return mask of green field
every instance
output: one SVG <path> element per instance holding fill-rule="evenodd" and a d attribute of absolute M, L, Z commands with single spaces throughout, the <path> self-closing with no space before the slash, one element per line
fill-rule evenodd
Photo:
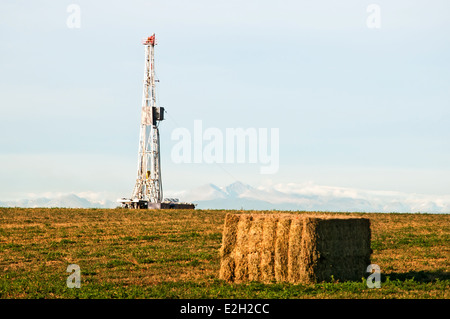
<path fill-rule="evenodd" d="M 445 298 L 449 298 L 450 276 L 449 272 L 450 240 L 450 214 L 387 214 L 381 213 L 347 214 L 367 217 L 371 219 L 373 262 L 381 267 L 382 281 L 380 289 L 367 289 L 364 278 L 354 282 L 335 282 L 306 285 L 249 283 L 245 284 L 230 284 L 218 279 L 220 263 L 219 251 L 225 214 L 232 211 L 210 210 L 179 211 L 173 210 L 159 211 L 114 209 L 16 208 L 0 208 L 0 298 Z M 81 271 L 81 288 L 67 288 L 66 280 L 69 275 L 65 270 L 69 264 L 79 264 Z"/>

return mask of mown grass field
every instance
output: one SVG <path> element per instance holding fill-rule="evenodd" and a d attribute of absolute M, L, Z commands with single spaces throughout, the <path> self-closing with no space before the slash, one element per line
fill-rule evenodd
<path fill-rule="evenodd" d="M 440 214 L 351 214 L 370 218 L 372 234 L 372 263 L 380 265 L 382 276 L 381 289 L 367 289 L 364 278 L 356 282 L 334 282 L 309 285 L 273 284 L 250 283 L 246 284 L 229 284 L 218 279 L 220 261 L 218 252 L 221 245 L 221 235 L 226 211 L 214 210 L 174 211 L 140 211 L 118 209 L 0 208 L 0 298 L 445 298 L 449 298 L 450 276 L 449 272 L 450 240 L 450 215 Z M 67 288 L 66 280 L 69 275 L 65 270 L 69 264 L 79 264 L 81 271 L 81 288 Z"/>

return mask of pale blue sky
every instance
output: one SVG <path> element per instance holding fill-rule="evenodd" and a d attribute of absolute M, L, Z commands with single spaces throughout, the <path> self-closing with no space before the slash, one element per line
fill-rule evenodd
<path fill-rule="evenodd" d="M 168 110 L 167 120 L 161 123 L 163 186 L 166 191 L 187 189 L 210 182 L 223 186 L 237 179 L 255 186 L 261 183 L 315 182 L 323 185 L 443 195 L 450 191 L 450 1 L 104 1 L 3 1 L 0 5 L 0 200 L 22 198 L 30 193 L 75 192 L 103 192 L 112 198 L 130 195 L 135 182 L 144 60 L 144 48 L 139 41 L 155 31 L 157 39 L 156 55 L 159 103 Z M 170 138 L 171 132 L 178 127 L 193 129 L 194 120 L 203 120 L 203 127 L 232 128 L 280 128 L 280 169 L 276 175 L 260 175 L 258 164 L 174 164 L 169 157 L 174 142 Z M 67 6 L 73 2 L 81 7 L 81 28 L 72 30 L 66 26 Z M 367 5 L 377 3 L 381 9 L 381 29 L 370 29 L 366 27 Z"/>

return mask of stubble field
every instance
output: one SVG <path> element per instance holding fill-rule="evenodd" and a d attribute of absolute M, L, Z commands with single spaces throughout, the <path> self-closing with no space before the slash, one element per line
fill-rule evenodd
<path fill-rule="evenodd" d="M 218 279 L 220 263 L 219 255 L 224 221 L 226 213 L 239 211 L 205 210 L 163 210 L 159 211 L 112 209 L 20 208 L 0 208 L 0 298 L 342 298 L 449 298 L 450 276 L 450 214 L 426 214 L 338 213 L 349 215 L 368 217 L 371 221 L 372 240 L 371 245 L 373 251 L 371 262 L 380 266 L 382 276 L 381 289 L 366 287 L 365 278 L 354 282 L 333 282 L 304 285 L 295 285 L 282 283 L 264 284 L 253 282 L 245 284 L 230 284 Z M 69 275 L 66 271 L 69 264 L 78 264 L 81 270 L 81 288 L 68 288 L 66 282 Z M 300 214 L 304 212 L 290 212 Z"/>

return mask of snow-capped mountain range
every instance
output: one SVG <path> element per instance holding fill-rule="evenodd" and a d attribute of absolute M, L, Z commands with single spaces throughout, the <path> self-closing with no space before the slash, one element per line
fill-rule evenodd
<path fill-rule="evenodd" d="M 180 192 L 176 195 L 182 200 L 197 203 L 197 208 L 224 209 L 286 210 L 361 212 L 417 212 L 440 213 L 450 213 L 450 195 L 442 196 L 416 194 L 388 191 L 375 191 L 317 185 L 313 183 L 298 184 L 294 183 L 255 187 L 238 182 L 236 182 L 223 188 L 210 184 L 184 192 Z"/>
<path fill-rule="evenodd" d="M 257 210 L 292 210 L 313 211 L 358 212 L 416 212 L 439 213 L 450 213 L 450 195 L 428 195 L 386 191 L 376 191 L 337 187 L 323 186 L 312 183 L 297 184 L 293 183 L 254 187 L 240 182 L 236 182 L 224 187 L 220 187 L 213 184 L 208 184 L 185 191 L 175 192 L 167 192 L 166 197 L 178 198 L 183 201 L 196 203 L 198 209 L 234 209 Z M 13 207 L 60 207 L 83 208 L 113 208 L 119 206 L 115 199 L 107 199 L 100 201 L 86 198 L 81 194 L 66 194 L 53 197 L 44 197 L 32 199 L 0 202 L 0 206 Z"/>
<path fill-rule="evenodd" d="M 58 195 L 54 197 L 42 197 L 31 199 L 25 199 L 10 201 L 0 201 L 0 207 L 25 207 L 29 208 L 44 207 L 56 207 L 79 208 L 113 208 L 119 205 L 115 202 L 110 200 L 98 201 L 93 200 L 85 198 L 75 194 L 67 194 L 63 195 Z"/>

